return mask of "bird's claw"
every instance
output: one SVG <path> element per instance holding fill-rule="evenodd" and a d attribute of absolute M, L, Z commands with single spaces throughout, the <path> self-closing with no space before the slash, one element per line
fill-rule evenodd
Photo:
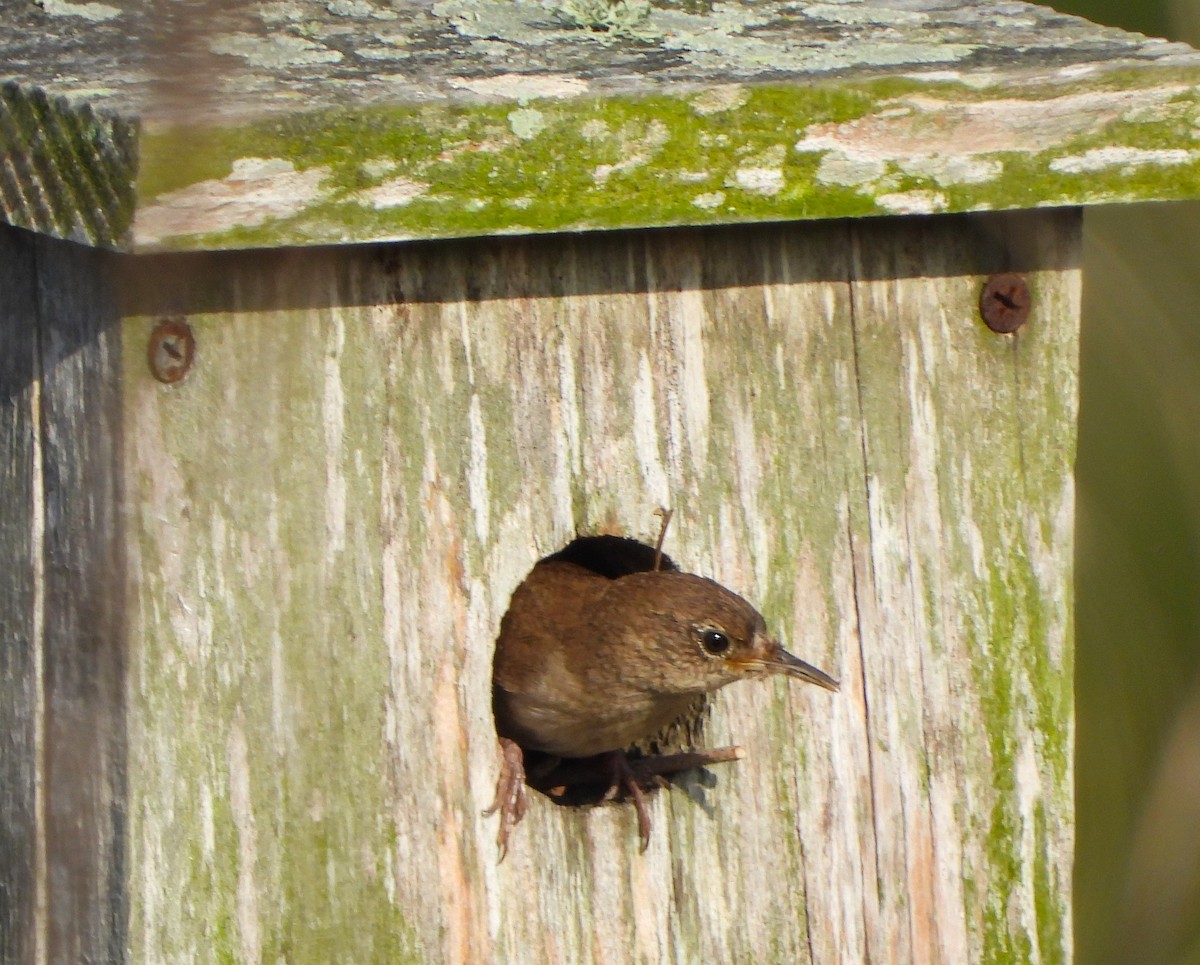
<path fill-rule="evenodd" d="M 624 794 L 628 796 L 636 811 L 642 853 L 648 849 L 652 824 L 645 791 L 653 786 L 667 788 L 671 785 L 666 776 L 688 769 L 738 760 L 744 756 L 740 747 L 725 747 L 630 759 L 624 751 L 614 751 L 601 756 L 602 766 L 607 768 L 608 786 L 599 800 L 609 802 Z M 497 837 L 502 862 L 507 853 L 507 844 L 512 831 L 525 815 L 527 807 L 527 777 L 523 749 L 512 739 L 500 738 L 502 761 L 494 802 L 482 813 L 487 816 L 500 812 L 500 824 Z M 558 759 L 553 758 L 535 763 L 532 772 L 533 786 L 560 797 L 573 781 L 595 782 L 595 771 L 572 773 L 569 766 L 586 762 L 566 761 L 567 771 L 557 768 Z M 542 785 L 547 776 L 559 783 Z M 594 768 L 596 759 L 588 759 L 589 766 Z"/>
<path fill-rule="evenodd" d="M 610 801 L 623 790 L 629 794 L 636 808 L 642 853 L 648 848 L 651 830 L 651 821 L 643 788 L 652 784 L 664 789 L 669 788 L 670 784 L 665 775 L 711 764 L 740 760 L 745 754 L 739 746 L 649 756 L 630 760 L 624 751 L 609 754 L 609 765 L 612 770 L 612 783 L 602 800 Z"/>
<path fill-rule="evenodd" d="M 640 851 L 644 853 L 647 849 L 650 839 L 652 825 L 646 798 L 641 786 L 641 782 L 652 775 L 641 774 L 637 765 L 631 762 L 624 751 L 616 751 L 608 755 L 610 766 L 612 770 L 612 784 L 605 795 L 605 800 L 611 800 L 622 789 L 626 791 L 632 799 L 637 815 L 639 834 L 641 844 Z"/>
<path fill-rule="evenodd" d="M 507 738 L 500 738 L 502 760 L 494 802 L 482 813 L 485 817 L 500 811 L 500 824 L 496 840 L 500 850 L 500 863 L 506 858 L 508 838 L 511 832 L 525 815 L 528 803 L 523 751 L 517 743 Z"/>

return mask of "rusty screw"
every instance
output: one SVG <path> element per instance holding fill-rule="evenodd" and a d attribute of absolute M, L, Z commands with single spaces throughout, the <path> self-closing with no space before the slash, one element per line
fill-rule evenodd
<path fill-rule="evenodd" d="M 983 287 L 980 295 L 979 308 L 983 320 L 992 331 L 1001 334 L 1013 334 L 1027 321 L 1031 304 L 1031 297 L 1028 285 L 1023 276 L 1015 273 L 1002 273 L 990 276 Z"/>
<path fill-rule="evenodd" d="M 190 368 L 195 354 L 195 341 L 192 331 L 182 318 L 174 317 L 161 319 L 150 335 L 148 350 L 148 359 L 151 372 L 158 381 L 168 384 L 181 380 Z"/>

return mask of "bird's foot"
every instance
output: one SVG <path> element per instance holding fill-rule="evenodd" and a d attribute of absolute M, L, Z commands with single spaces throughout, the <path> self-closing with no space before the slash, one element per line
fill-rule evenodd
<path fill-rule="evenodd" d="M 501 863 L 506 856 L 508 839 L 512 830 L 524 817 L 527 807 L 526 775 L 522 748 L 513 740 L 501 736 L 499 740 L 502 754 L 502 762 L 497 784 L 495 799 L 489 808 L 482 813 L 485 817 L 500 811 L 500 824 L 497 836 Z"/>
<path fill-rule="evenodd" d="M 640 773 L 634 766 L 642 761 L 631 761 L 624 751 L 614 751 L 604 755 L 606 764 L 610 770 L 611 784 L 602 800 L 612 800 L 622 790 L 629 794 L 636 809 L 641 846 L 640 851 L 644 853 L 648 846 L 651 832 L 651 821 L 642 784 L 649 780 L 665 783 L 664 779 L 657 775 L 647 775 Z"/>
<path fill-rule="evenodd" d="M 648 848 L 651 831 L 651 820 L 643 788 L 653 785 L 664 788 L 668 786 L 667 775 L 710 764 L 735 761 L 744 758 L 744 753 L 739 746 L 630 759 L 624 751 L 616 751 L 605 755 L 612 782 L 602 800 L 611 800 L 623 790 L 629 794 L 636 810 L 642 853 Z"/>
<path fill-rule="evenodd" d="M 528 772 L 525 752 L 509 738 L 500 738 L 502 761 L 494 801 L 483 815 L 501 814 L 497 838 L 502 862 L 507 853 L 507 845 L 511 832 L 522 819 L 527 809 L 527 784 L 549 795 L 562 804 L 594 804 L 624 795 L 630 798 L 636 810 L 642 852 L 648 847 L 651 831 L 651 821 L 645 792 L 655 787 L 667 788 L 669 776 L 694 768 L 740 760 L 745 754 L 738 746 L 629 758 L 625 751 L 616 751 L 590 758 L 562 760 L 552 756 L 534 753 Z M 590 793 L 586 789 L 598 787 L 605 788 L 602 794 Z"/>

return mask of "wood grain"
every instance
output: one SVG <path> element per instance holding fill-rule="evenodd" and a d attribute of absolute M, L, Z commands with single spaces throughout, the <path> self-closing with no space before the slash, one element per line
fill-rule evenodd
<path fill-rule="evenodd" d="M 41 861 L 38 849 L 39 668 L 37 611 L 40 552 L 35 552 L 37 465 L 37 398 L 34 377 L 37 339 L 32 234 L 5 227 L 0 228 L 0 389 L 0 568 L 5 575 L 0 581 L 0 856 L 0 962 L 33 962 L 37 943 L 38 878 Z"/>
<path fill-rule="evenodd" d="M 104 252 L 39 237 L 36 246 L 44 508 L 43 645 L 45 836 L 48 911 L 46 952 L 49 961 L 97 961 L 119 959 L 125 944 L 125 740 L 125 534 L 122 523 L 121 342 L 115 291 L 115 257 Z"/>
<path fill-rule="evenodd" d="M 0 234 L 3 266 L 0 326 L 4 495 L 0 541 L 5 563 L 0 673 L 3 790 L 0 794 L 2 872 L 3 962 L 119 961 L 125 946 L 125 629 L 124 534 L 118 524 L 122 508 L 120 458 L 120 342 L 112 255 L 6 228 Z"/>
<path fill-rule="evenodd" d="M 1061 962 L 1070 959 L 1072 479 L 1078 324 L 1078 214 L 895 220 L 134 260 L 126 278 L 124 453 L 130 566 L 129 953 L 132 960 L 491 961 Z M 745 746 L 747 760 L 689 778 L 651 802 L 657 834 L 640 858 L 631 808 L 565 809 L 537 796 L 503 866 L 496 863 L 495 822 L 483 819 L 498 765 L 489 694 L 491 646 L 510 594 L 535 561 L 582 533 L 619 533 L 653 541 L 660 504 L 677 510 L 668 551 L 681 567 L 713 577 L 757 603 L 790 649 L 842 678 L 840 696 L 774 681 L 730 687 L 715 700 L 706 740 Z M 157 313 L 185 311 L 198 339 L 197 365 L 181 384 L 163 388 L 144 372 L 145 339 Z M 979 323 L 976 302 L 984 275 L 997 269 L 1029 272 L 1036 308 L 1018 337 L 996 336 Z"/>

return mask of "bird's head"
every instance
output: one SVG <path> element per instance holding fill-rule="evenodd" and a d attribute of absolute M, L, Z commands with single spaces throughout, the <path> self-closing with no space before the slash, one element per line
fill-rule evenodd
<path fill-rule="evenodd" d="M 642 677 L 666 693 L 708 693 L 735 681 L 767 674 L 780 674 L 803 680 L 834 692 L 839 689 L 838 682 L 820 670 L 787 652 L 768 632 L 762 615 L 746 600 L 710 579 L 674 571 L 637 572 L 617 579 L 605 602 L 608 610 L 614 603 L 622 609 L 623 622 L 638 639 Z"/>

